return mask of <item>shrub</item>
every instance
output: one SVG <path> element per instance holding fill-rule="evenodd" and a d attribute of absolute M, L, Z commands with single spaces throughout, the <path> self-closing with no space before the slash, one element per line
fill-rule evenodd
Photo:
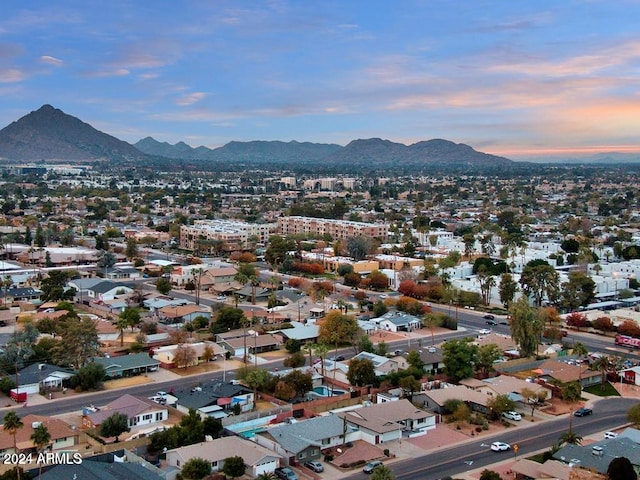
<path fill-rule="evenodd" d="M 387 448 L 383 450 L 383 454 L 388 457 L 390 456 L 390 453 L 389 448 L 388 450 Z"/>

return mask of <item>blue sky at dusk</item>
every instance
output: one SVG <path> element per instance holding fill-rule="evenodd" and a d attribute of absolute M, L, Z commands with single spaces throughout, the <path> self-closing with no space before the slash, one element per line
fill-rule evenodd
<path fill-rule="evenodd" d="M 640 1 L 498 0 L 313 1 L 309 0 L 244 1 L 111 0 L 107 2 L 66 0 L 46 1 L 3 2 L 0 28 L 0 128 L 47 103 L 131 144 L 147 136 L 171 143 L 181 142 L 213 148 L 234 140 L 292 140 L 342 144 L 358 138 L 378 137 L 407 144 L 438 137 L 466 144 L 482 151 L 516 159 L 554 155 L 571 157 L 604 151 L 639 152 L 640 100 Z"/>

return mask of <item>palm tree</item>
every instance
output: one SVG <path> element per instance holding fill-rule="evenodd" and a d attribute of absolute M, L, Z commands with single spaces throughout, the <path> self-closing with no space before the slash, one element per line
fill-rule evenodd
<path fill-rule="evenodd" d="M 323 343 L 319 343 L 314 346 L 314 352 L 321 360 L 321 373 L 324 378 L 325 375 L 325 357 L 326 355 L 329 351 L 329 346 Z"/>
<path fill-rule="evenodd" d="M 270 472 L 264 472 L 256 477 L 256 480 L 275 480 L 276 478 L 275 474 Z"/>
<path fill-rule="evenodd" d="M 561 445 L 568 444 L 581 445 L 582 443 L 583 437 L 578 434 L 574 431 L 570 429 L 562 434 L 559 438 L 559 442 Z"/>
<path fill-rule="evenodd" d="M 31 440 L 40 452 L 47 446 L 48 446 L 51 440 L 51 435 L 47 428 L 44 424 L 40 423 L 33 431 L 30 437 Z M 41 476 L 42 468 L 42 463 L 40 463 L 39 468 L 39 477 Z"/>
<path fill-rule="evenodd" d="M 10 411 L 4 416 L 4 420 L 3 429 L 12 435 L 13 439 L 13 448 L 15 453 L 18 453 L 17 447 L 16 434 L 17 430 L 23 428 L 24 425 L 21 419 L 16 413 L 15 411 Z M 17 476 L 18 480 L 20 480 L 20 470 L 21 469 L 17 468 Z"/>
<path fill-rule="evenodd" d="M 605 388 L 605 384 L 607 380 L 607 373 L 615 368 L 617 363 L 613 357 L 609 356 L 602 356 L 595 361 L 592 366 L 593 369 L 601 372 L 601 388 L 604 392 Z"/>

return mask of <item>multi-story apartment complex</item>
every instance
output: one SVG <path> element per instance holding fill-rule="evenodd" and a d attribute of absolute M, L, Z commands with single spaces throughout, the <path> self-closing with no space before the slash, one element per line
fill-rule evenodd
<path fill-rule="evenodd" d="M 384 224 L 377 224 L 340 220 L 295 216 L 278 217 L 278 232 L 283 235 L 303 234 L 316 235 L 318 236 L 329 235 L 335 240 L 339 239 L 344 240 L 350 237 L 361 236 L 359 235 L 378 238 L 386 238 L 388 230 L 388 225 Z"/>
<path fill-rule="evenodd" d="M 275 233 L 277 229 L 277 224 L 255 224 L 237 221 L 221 220 L 198 220 L 192 225 L 182 225 L 180 231 L 180 247 L 189 250 L 196 250 L 211 253 L 215 250 L 215 242 L 223 242 L 229 248 L 243 248 L 247 246 L 251 237 L 256 238 L 258 242 L 266 242 L 271 234 Z"/>

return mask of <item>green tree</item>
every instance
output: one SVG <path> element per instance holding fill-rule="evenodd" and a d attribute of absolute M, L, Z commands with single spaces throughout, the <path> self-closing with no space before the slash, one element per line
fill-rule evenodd
<path fill-rule="evenodd" d="M 347 373 L 347 378 L 352 385 L 359 386 L 363 386 L 371 384 L 376 384 L 377 380 L 373 363 L 368 359 L 351 359 Z"/>
<path fill-rule="evenodd" d="M 627 414 L 627 420 L 637 426 L 638 425 L 640 425 L 640 403 L 637 403 L 631 407 L 628 411 Z"/>
<path fill-rule="evenodd" d="M 479 347 L 478 350 L 476 360 L 476 367 L 482 375 L 487 375 L 494 370 L 494 362 L 499 359 L 502 355 L 500 348 L 495 344 L 486 344 Z"/>
<path fill-rule="evenodd" d="M 425 366 L 424 362 L 420 356 L 420 353 L 416 350 L 411 350 L 408 354 L 406 360 L 411 369 L 415 371 L 420 373 L 420 379 L 424 370 L 424 366 Z"/>
<path fill-rule="evenodd" d="M 294 353 L 300 352 L 301 348 L 301 344 L 300 340 L 291 338 L 293 339 L 287 339 L 285 343 L 285 348 L 288 352 L 293 354 Z"/>
<path fill-rule="evenodd" d="M 557 301 L 559 296 L 559 275 L 551 265 L 544 260 L 537 259 L 529 261 L 525 266 L 521 275 L 520 284 L 525 296 L 528 298 L 532 295 L 535 306 L 542 306 L 543 301 L 546 297 L 550 303 L 554 305 Z"/>
<path fill-rule="evenodd" d="M 233 456 L 224 459 L 223 469 L 222 470 L 224 474 L 230 477 L 234 478 L 242 476 L 245 472 L 247 467 L 244 460 L 241 456 Z"/>
<path fill-rule="evenodd" d="M 365 352 L 372 353 L 376 350 L 369 336 L 365 334 L 363 336 L 362 334 L 358 343 L 358 351 L 361 352 Z"/>
<path fill-rule="evenodd" d="M 258 389 L 262 389 L 267 383 L 271 377 L 271 375 L 268 371 L 261 369 L 253 369 L 248 371 L 244 379 L 245 383 L 254 390 L 254 409 L 257 401 L 257 393 Z"/>
<path fill-rule="evenodd" d="M 126 244 L 125 255 L 127 259 L 131 260 L 139 256 L 138 250 L 138 246 L 135 237 L 131 237 L 127 239 Z"/>
<path fill-rule="evenodd" d="M 129 419 L 127 415 L 115 411 L 114 413 L 102 421 L 99 427 L 99 434 L 103 437 L 115 437 L 115 442 L 119 443 L 119 436 L 123 433 L 130 431 L 129 424 Z"/>
<path fill-rule="evenodd" d="M 99 351 L 99 346 L 98 335 L 95 321 L 87 317 L 72 317 L 65 320 L 60 329 L 60 342 L 54 349 L 54 357 L 59 365 L 70 365 L 79 370 L 87 361 L 90 357 L 98 355 Z"/>
<path fill-rule="evenodd" d="M 388 466 L 384 465 L 380 465 L 374 469 L 371 475 L 371 480 L 395 480 L 396 477 L 392 470 Z"/>
<path fill-rule="evenodd" d="M 502 478 L 499 473 L 496 472 L 491 470 L 485 469 L 481 472 L 480 479 L 481 480 L 502 480 Z"/>
<path fill-rule="evenodd" d="M 106 373 L 105 369 L 101 364 L 94 362 L 90 362 L 80 368 L 72 379 L 72 385 L 76 385 L 82 388 L 82 390 L 101 390 Z"/>
<path fill-rule="evenodd" d="M 492 397 L 487 401 L 487 405 L 491 410 L 494 416 L 499 417 L 505 412 L 514 410 L 515 406 L 514 401 L 510 399 L 508 395 L 504 394 L 500 394 Z"/>
<path fill-rule="evenodd" d="M 595 297 L 595 282 L 583 272 L 570 272 L 568 275 L 568 281 L 562 284 L 561 302 L 560 305 L 568 311 L 575 311 L 581 306 L 586 306 L 594 301 Z"/>
<path fill-rule="evenodd" d="M 33 443 L 36 447 L 38 451 L 42 452 L 46 446 L 48 446 L 51 441 L 51 437 L 50 433 L 48 429 L 44 424 L 40 423 L 34 428 L 30 438 Z M 39 466 L 39 476 L 41 475 L 43 463 L 41 462 Z"/>
<path fill-rule="evenodd" d="M 198 457 L 194 457 L 184 463 L 180 474 L 184 480 L 200 480 L 208 476 L 211 472 L 211 463 L 203 458 Z"/>
<path fill-rule="evenodd" d="M 220 333 L 241 328 L 246 321 L 243 311 L 240 309 L 229 306 L 224 306 L 219 310 L 214 322 L 213 322 L 211 327 L 212 333 Z"/>
<path fill-rule="evenodd" d="M 303 353 L 298 351 L 285 358 L 283 363 L 285 367 L 292 368 L 299 368 L 305 365 L 306 361 L 305 357 Z"/>
<path fill-rule="evenodd" d="M 570 444 L 577 445 L 581 445 L 584 438 L 571 429 L 564 432 L 560 435 L 559 440 L 559 444 L 562 445 Z"/>
<path fill-rule="evenodd" d="M 402 390 L 405 397 L 412 401 L 414 393 L 420 391 L 422 386 L 419 380 L 416 379 L 413 375 L 409 375 L 404 377 L 400 379 L 399 385 Z"/>
<path fill-rule="evenodd" d="M 611 460 L 608 466 L 607 471 L 607 476 L 609 480 L 637 480 L 637 474 L 630 460 L 626 457 L 616 457 Z"/>
<path fill-rule="evenodd" d="M 356 236 L 347 238 L 346 247 L 347 254 L 356 261 L 360 261 L 365 259 L 370 252 L 372 247 L 370 238 L 363 236 Z"/>
<path fill-rule="evenodd" d="M 451 339 L 442 345 L 443 360 L 446 374 L 455 382 L 465 378 L 471 377 L 474 371 L 474 366 L 477 360 L 477 351 L 478 347 L 466 339 Z"/>
<path fill-rule="evenodd" d="M 48 272 L 46 277 L 41 282 L 40 287 L 43 293 L 41 299 L 44 301 L 52 301 L 69 300 L 74 298 L 76 292 L 75 288 L 68 288 L 66 284 L 71 274 L 69 271 L 61 271 L 53 270 Z"/>
<path fill-rule="evenodd" d="M 528 357 L 535 354 L 540 341 L 543 329 L 543 325 L 536 309 L 529 306 L 527 298 L 522 297 L 510 305 L 511 322 L 510 326 L 512 339 L 517 343 L 522 357 Z"/>
<path fill-rule="evenodd" d="M 562 390 L 562 399 L 566 402 L 572 404 L 580 400 L 582 392 L 582 389 L 580 383 L 576 381 L 575 381 L 564 384 Z"/>
<path fill-rule="evenodd" d="M 171 283 L 168 279 L 164 278 L 159 278 L 156 282 L 156 288 L 159 293 L 165 295 L 169 293 L 171 291 L 172 287 Z"/>

